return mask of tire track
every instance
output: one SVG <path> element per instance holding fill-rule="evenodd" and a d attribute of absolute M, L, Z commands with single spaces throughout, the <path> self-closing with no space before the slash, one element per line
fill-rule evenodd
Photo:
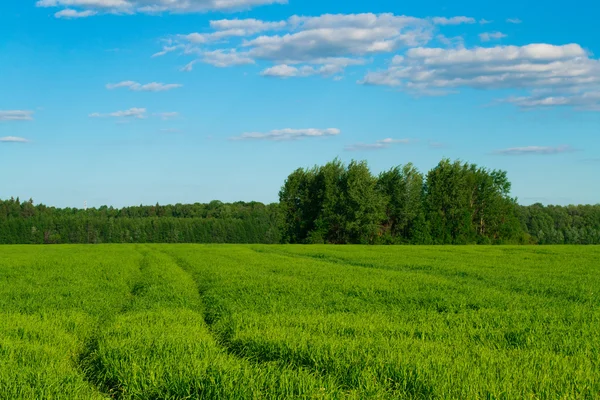
<path fill-rule="evenodd" d="M 206 302 L 207 294 L 210 290 L 210 281 L 200 283 L 193 272 L 194 268 L 190 262 L 175 254 L 162 250 L 157 250 L 171 257 L 176 264 L 196 281 L 199 293 L 203 302 L 205 323 L 216 342 L 225 352 L 238 360 L 250 363 L 251 365 L 262 366 L 273 364 L 299 372 L 308 372 L 325 381 L 335 382 L 335 386 L 342 389 L 349 397 L 354 398 L 351 393 L 360 389 L 358 381 L 350 383 L 345 375 L 336 374 L 331 361 L 321 365 L 315 360 L 314 355 L 309 352 L 298 351 L 292 348 L 286 348 L 285 344 L 281 347 L 274 347 L 264 343 L 240 340 L 235 340 L 236 332 L 235 325 L 229 319 L 230 311 L 225 308 L 217 307 L 217 310 L 211 310 L 210 304 Z M 413 381 L 415 393 L 430 392 L 430 388 L 421 382 Z M 401 390 L 392 386 L 388 390 L 389 398 L 397 398 Z"/>
<path fill-rule="evenodd" d="M 96 327 L 92 334 L 85 338 L 83 348 L 76 358 L 77 362 L 77 367 L 82 373 L 85 381 L 95 388 L 100 394 L 108 398 L 118 399 L 122 396 L 123 390 L 119 382 L 107 380 L 101 373 L 105 368 L 101 361 L 97 356 L 99 350 L 101 333 L 115 322 L 118 317 L 129 312 L 135 299 L 143 290 L 143 285 L 141 280 L 144 270 L 148 268 L 148 255 L 149 253 L 147 249 L 140 250 L 141 245 L 136 245 L 135 249 L 140 255 L 136 280 L 131 284 L 128 296 L 121 307 L 118 311 L 98 317 L 98 322 Z"/>

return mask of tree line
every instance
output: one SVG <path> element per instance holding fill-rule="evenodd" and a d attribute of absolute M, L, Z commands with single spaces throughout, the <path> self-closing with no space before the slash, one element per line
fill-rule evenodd
<path fill-rule="evenodd" d="M 365 162 L 353 161 L 346 165 L 337 159 L 322 166 L 295 170 L 289 175 L 280 191 L 278 204 L 251 202 L 161 205 L 115 208 L 106 206 L 88 209 L 56 208 L 17 199 L 0 200 L 0 244 L 115 243 L 276 243 L 387 244 L 600 244 L 600 205 L 546 206 L 539 204 L 520 206 L 510 194 L 511 186 L 505 171 L 491 170 L 469 163 L 444 159 L 424 175 L 411 163 L 374 175 Z"/>
<path fill-rule="evenodd" d="M 21 202 L 18 198 L 0 202 L 0 243 L 5 244 L 113 243 L 259 243 L 272 244 L 281 242 L 281 225 L 277 204 L 266 205 L 256 202 L 247 203 L 239 202 L 228 204 L 216 201 L 206 204 L 183 204 L 127 207 L 119 209 L 105 206 L 98 208 L 83 209 L 46 207 L 42 204 L 34 205 L 32 200 Z"/>

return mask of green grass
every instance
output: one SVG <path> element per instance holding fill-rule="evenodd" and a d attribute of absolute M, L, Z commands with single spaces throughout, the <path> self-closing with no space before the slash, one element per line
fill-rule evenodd
<path fill-rule="evenodd" d="M 288 399 L 376 399 L 600 399 L 600 247 L 423 247 L 172 245 L 106 245 L 98 246 L 0 246 L 0 399 Z"/>

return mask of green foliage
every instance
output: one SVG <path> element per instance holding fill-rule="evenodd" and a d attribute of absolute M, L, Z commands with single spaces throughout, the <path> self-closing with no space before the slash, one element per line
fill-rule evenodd
<path fill-rule="evenodd" d="M 325 165 L 307 170 L 299 169 L 289 176 L 280 193 L 280 204 L 285 221 L 285 240 L 290 243 L 342 243 L 365 244 L 385 243 L 440 244 L 464 244 L 519 243 L 522 239 L 523 231 L 517 217 L 515 200 L 509 197 L 511 186 L 504 171 L 490 171 L 472 164 L 443 160 L 424 177 L 412 164 L 394 167 L 374 178 L 365 162 L 353 161 L 346 167 L 338 159 Z"/>
<path fill-rule="evenodd" d="M 520 234 L 520 225 L 516 215 L 516 202 L 509 195 L 511 186 L 504 171 L 490 171 L 472 164 L 463 163 L 456 161 L 452 163 L 446 159 L 440 162 L 427 176 L 425 198 L 431 235 L 437 244 L 458 244 L 479 243 L 483 244 L 498 243 L 516 243 Z"/>
<path fill-rule="evenodd" d="M 288 177 L 280 192 L 280 205 L 285 220 L 286 242 L 294 243 L 375 243 L 379 234 L 379 225 L 384 209 L 383 197 L 377 189 L 377 179 L 372 176 L 365 162 L 353 162 L 346 167 L 337 159 L 325 165 L 308 170 L 298 169 Z"/>
<path fill-rule="evenodd" d="M 18 198 L 0 202 L 0 244 L 36 244 L 127 243 L 281 243 L 281 221 L 278 204 L 266 205 L 257 202 L 225 204 L 217 201 L 206 204 L 184 204 L 130 207 L 119 209 L 104 206 L 97 209 L 93 208 L 87 210 L 66 208 L 60 209 L 40 205 L 34 206 L 32 201 L 21 203 Z"/>
<path fill-rule="evenodd" d="M 422 174 L 410 163 L 402 167 L 396 167 L 379 175 L 378 182 L 378 190 L 383 194 L 386 207 L 386 214 L 382 228 L 385 235 L 392 242 L 426 244 L 430 242 L 429 229 L 426 222 L 424 211 L 424 205 L 425 197 Z"/>
<path fill-rule="evenodd" d="M 545 247 L 507 246 L 416 247 L 215 245 L 103 245 L 95 246 L 3 246 L 0 261 L 0 399 L 280 399 L 284 398 L 361 399 L 469 399 L 558 398 L 595 399 L 600 392 L 600 353 L 597 345 L 600 341 L 599 247 L 549 246 Z"/>
<path fill-rule="evenodd" d="M 576 206 L 572 205 L 564 207 L 558 206 L 544 206 L 540 204 L 536 204 L 526 207 L 523 206 L 518 208 L 519 217 L 523 228 L 527 235 L 526 239 L 531 242 L 542 244 L 600 244 L 600 205 L 580 205 Z"/>

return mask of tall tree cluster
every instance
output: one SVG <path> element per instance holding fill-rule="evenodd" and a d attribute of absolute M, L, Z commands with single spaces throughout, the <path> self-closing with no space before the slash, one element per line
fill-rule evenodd
<path fill-rule="evenodd" d="M 359 243 L 366 244 L 389 243 L 439 244 L 494 243 L 516 243 L 526 240 L 518 218 L 516 201 L 509 196 L 511 186 L 505 172 L 485 169 L 472 164 L 443 160 L 425 176 L 411 164 L 395 167 L 376 176 L 372 174 L 365 162 L 352 162 L 346 166 L 337 159 L 329 163 L 309 169 L 298 169 L 289 176 L 280 192 L 280 205 L 284 220 L 284 240 L 293 243 Z"/>

